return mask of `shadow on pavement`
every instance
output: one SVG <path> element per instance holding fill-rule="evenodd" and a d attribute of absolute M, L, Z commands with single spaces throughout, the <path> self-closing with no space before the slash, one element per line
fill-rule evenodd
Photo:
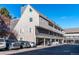
<path fill-rule="evenodd" d="M 13 55 L 78 55 L 79 53 L 79 45 L 61 45 L 63 46 L 59 46 L 47 48 L 35 50 L 23 52 L 14 54 L 10 54 Z"/>

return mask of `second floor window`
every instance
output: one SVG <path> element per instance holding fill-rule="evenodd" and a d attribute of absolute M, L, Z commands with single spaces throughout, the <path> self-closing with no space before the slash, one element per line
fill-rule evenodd
<path fill-rule="evenodd" d="M 29 22 L 32 22 L 34 20 L 31 18 L 29 18 Z"/>
<path fill-rule="evenodd" d="M 29 11 L 32 12 L 32 9 L 30 7 Z"/>
<path fill-rule="evenodd" d="M 32 15 L 32 9 L 31 8 L 29 9 L 30 15 L 31 17 Z"/>

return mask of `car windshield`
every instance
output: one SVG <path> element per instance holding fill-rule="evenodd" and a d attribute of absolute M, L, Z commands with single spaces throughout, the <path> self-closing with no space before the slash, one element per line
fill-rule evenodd
<path fill-rule="evenodd" d="M 4 42 L 4 39 L 0 39 L 0 42 Z"/>

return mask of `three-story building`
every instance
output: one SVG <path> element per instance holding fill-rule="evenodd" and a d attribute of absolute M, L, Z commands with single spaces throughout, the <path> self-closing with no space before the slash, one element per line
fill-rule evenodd
<path fill-rule="evenodd" d="M 64 38 L 63 35 L 64 33 L 62 28 L 54 22 L 50 21 L 47 17 L 40 13 L 31 6 L 29 5 L 25 6 L 23 6 L 22 9 L 21 13 L 22 13 L 20 20 L 18 21 L 14 29 L 12 29 L 18 33 L 17 39 L 19 40 L 30 41 L 34 42 L 38 45 L 41 45 L 39 44 L 43 45 L 47 45 L 48 43 L 57 42 L 62 43 Z"/>

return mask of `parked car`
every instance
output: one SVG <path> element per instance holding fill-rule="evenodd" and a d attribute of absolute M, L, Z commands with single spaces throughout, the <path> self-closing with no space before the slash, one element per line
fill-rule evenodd
<path fill-rule="evenodd" d="M 20 48 L 27 48 L 31 47 L 28 41 L 19 41 L 20 43 Z"/>
<path fill-rule="evenodd" d="M 58 42 L 53 42 L 52 45 L 58 45 L 60 43 Z"/>
<path fill-rule="evenodd" d="M 6 42 L 4 38 L 0 38 L 0 49 L 5 49 L 6 47 Z"/>
<path fill-rule="evenodd" d="M 11 50 L 12 49 L 16 49 L 20 48 L 20 44 L 17 40 L 9 39 L 7 40 L 6 41 L 6 49 Z"/>
<path fill-rule="evenodd" d="M 36 47 L 36 43 L 34 42 L 29 42 L 31 47 Z"/>
<path fill-rule="evenodd" d="M 46 44 L 49 46 L 51 46 L 51 43 Z"/>

